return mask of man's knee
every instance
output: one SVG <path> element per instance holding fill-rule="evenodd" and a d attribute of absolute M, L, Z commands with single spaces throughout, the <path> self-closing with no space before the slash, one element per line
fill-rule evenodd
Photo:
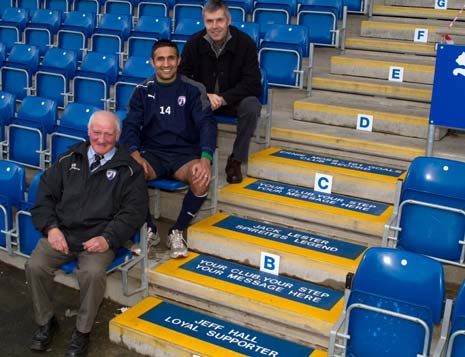
<path fill-rule="evenodd" d="M 94 281 L 105 280 L 106 278 L 106 267 L 100 264 L 86 264 L 83 266 L 80 265 L 78 270 L 76 271 L 78 280 L 84 279 L 87 281 Z"/>
<path fill-rule="evenodd" d="M 204 196 L 208 192 L 209 188 L 209 185 L 206 186 L 202 184 L 191 184 L 189 185 L 190 189 L 194 195 L 200 197 L 200 196 Z"/>
<path fill-rule="evenodd" d="M 239 117 L 248 115 L 253 116 L 257 118 L 260 114 L 261 109 L 262 105 L 258 99 L 259 98 L 252 96 L 250 96 L 245 98 L 240 101 L 237 108 L 237 112 Z"/>

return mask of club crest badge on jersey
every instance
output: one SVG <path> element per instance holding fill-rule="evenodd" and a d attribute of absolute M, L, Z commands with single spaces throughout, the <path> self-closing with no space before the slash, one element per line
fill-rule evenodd
<path fill-rule="evenodd" d="M 113 169 L 110 169 L 106 171 L 106 176 L 109 181 L 111 181 L 116 177 L 117 171 Z"/>
<path fill-rule="evenodd" d="M 185 105 L 186 101 L 186 97 L 184 96 L 179 96 L 178 99 L 178 105 L 182 107 L 183 106 Z"/>

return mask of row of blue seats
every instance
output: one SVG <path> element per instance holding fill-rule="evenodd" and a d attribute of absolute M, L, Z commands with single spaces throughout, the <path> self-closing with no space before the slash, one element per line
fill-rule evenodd
<path fill-rule="evenodd" d="M 25 8 L 31 11 L 43 8 L 43 9 L 56 10 L 67 12 L 72 10 L 87 11 L 93 12 L 97 14 L 110 12 L 124 14 L 130 14 L 134 15 L 136 11 L 140 14 L 146 4 L 155 3 L 163 4 L 167 11 L 173 9 L 176 3 L 185 2 L 204 4 L 205 0 L 125 0 L 3 0 L 0 6 L 0 13 L 6 9 L 12 7 Z M 260 6 L 262 2 L 268 6 L 273 5 L 282 6 L 286 6 L 295 12 L 299 5 L 312 3 L 321 4 L 321 0 L 260 0 L 256 1 L 250 0 L 227 0 L 228 5 L 231 9 L 233 14 L 236 9 L 247 14 L 251 14 L 253 9 Z M 325 0 L 326 5 L 332 3 L 342 9 L 343 6 L 347 6 L 350 12 L 360 13 L 365 11 L 366 2 L 362 0 L 343 0 L 329 1 Z"/>
<path fill-rule="evenodd" d="M 25 257 L 29 257 L 38 242 L 43 235 L 37 231 L 32 223 L 30 211 L 35 201 L 42 170 L 35 175 L 26 191 L 26 170 L 22 165 L 6 160 L 0 160 L 0 250 L 6 251 L 11 255 L 17 255 Z M 137 244 L 140 248 L 136 256 L 128 247 L 120 247 L 114 259 L 107 269 L 108 273 L 118 269 L 123 275 L 122 282 L 124 295 L 129 296 L 146 290 L 147 283 L 144 277 L 146 264 L 146 228 L 142 227 L 140 233 L 135 235 L 132 240 L 132 244 Z M 141 282 L 140 287 L 130 290 L 127 283 L 130 269 L 138 265 L 140 266 Z M 61 269 L 66 273 L 71 273 L 77 265 L 76 260 L 63 265 Z"/>

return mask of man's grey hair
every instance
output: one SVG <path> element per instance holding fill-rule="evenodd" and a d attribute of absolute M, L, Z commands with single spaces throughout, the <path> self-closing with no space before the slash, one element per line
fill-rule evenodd
<path fill-rule="evenodd" d="M 228 7 L 225 1 L 221 0 L 208 0 L 206 4 L 204 6 L 202 12 L 202 16 L 204 16 L 205 12 L 211 13 L 223 9 L 224 11 L 225 16 L 229 19 L 231 19 L 231 15 Z"/>
<path fill-rule="evenodd" d="M 113 118 L 115 124 L 116 132 L 120 132 L 121 131 L 121 127 L 120 120 L 118 116 L 112 112 L 103 110 L 102 110 L 94 112 L 90 117 L 87 126 L 89 131 L 91 127 L 94 120 L 97 115 L 105 115 L 109 117 Z"/>

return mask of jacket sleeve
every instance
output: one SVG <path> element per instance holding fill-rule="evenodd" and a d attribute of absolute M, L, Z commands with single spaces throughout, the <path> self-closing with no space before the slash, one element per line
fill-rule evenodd
<path fill-rule="evenodd" d="M 105 238 L 109 240 L 111 248 L 116 249 L 123 245 L 126 241 L 130 239 L 135 235 L 146 220 L 148 207 L 148 197 L 147 188 L 142 168 L 134 161 L 132 168 L 135 172 L 127 178 L 122 190 L 120 200 L 120 205 L 118 210 L 111 221 L 107 224 L 102 234 Z"/>
<path fill-rule="evenodd" d="M 259 98 L 262 90 L 261 77 L 256 46 L 252 40 L 248 38 L 243 38 L 242 35 L 240 39 L 243 43 L 239 46 L 243 46 L 243 54 L 244 58 L 240 60 L 243 64 L 239 81 L 232 87 L 220 93 L 228 105 L 234 105 L 246 97 L 253 96 Z"/>
<path fill-rule="evenodd" d="M 141 131 L 143 127 L 144 123 L 144 92 L 142 89 L 142 85 L 138 85 L 133 92 L 128 105 L 128 114 L 123 122 L 123 126 L 121 135 L 120 139 L 120 143 L 124 144 L 129 151 L 132 152 L 140 149 L 141 141 Z"/>
<path fill-rule="evenodd" d="M 61 199 L 62 185 L 63 179 L 62 175 L 61 162 L 59 161 L 44 172 L 40 179 L 36 200 L 32 210 L 31 208 L 32 222 L 37 230 L 45 234 L 44 230 L 51 225 L 59 226 L 60 223 L 56 213 L 56 205 Z"/>
<path fill-rule="evenodd" d="M 192 110 L 192 115 L 200 134 L 200 146 L 202 152 L 206 152 L 213 156 L 213 154 L 216 148 L 217 134 L 217 123 L 212 111 L 209 100 L 204 87 L 201 83 L 195 82 L 198 89 L 195 94 L 194 103 Z"/>

